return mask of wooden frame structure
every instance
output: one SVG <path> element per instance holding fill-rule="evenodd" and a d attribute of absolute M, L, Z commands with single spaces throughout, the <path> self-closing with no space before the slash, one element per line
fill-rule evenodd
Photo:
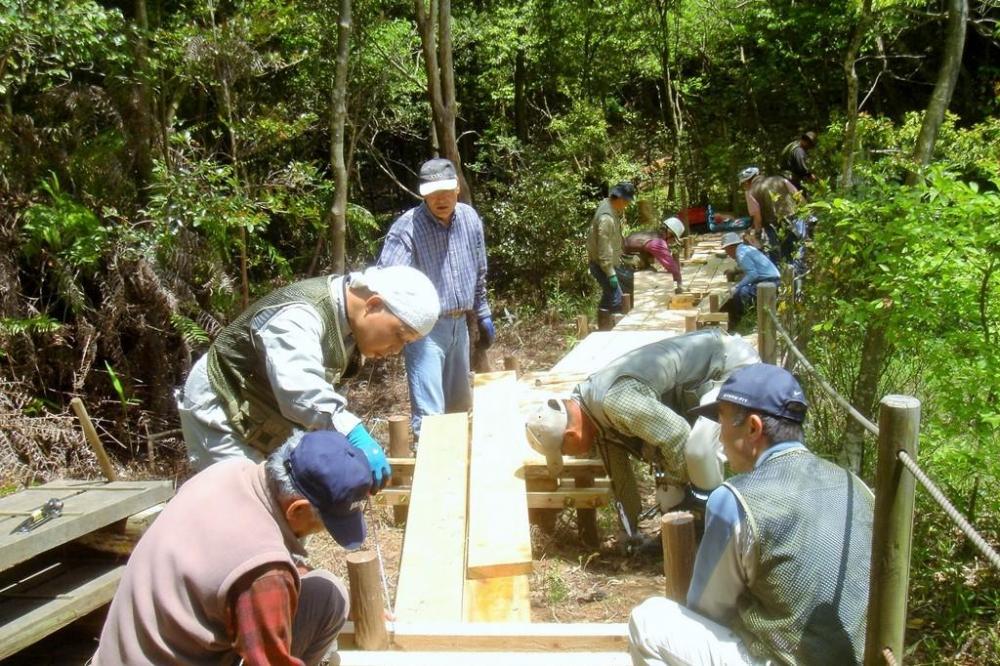
<path fill-rule="evenodd" d="M 586 335 L 551 371 L 526 373 L 502 372 L 475 375 L 471 429 L 465 414 L 424 417 L 418 457 L 390 459 L 401 479 L 412 475 L 412 484 L 388 488 L 377 496 L 385 504 L 410 506 L 401 558 L 394 621 L 386 624 L 391 644 L 397 651 L 341 651 L 341 663 L 348 666 L 407 664 L 541 664 L 606 665 L 627 664 L 627 627 L 623 624 L 559 624 L 530 622 L 529 576 L 532 564 L 528 524 L 528 509 L 576 509 L 582 513 L 606 504 L 611 497 L 605 472 L 600 460 L 566 460 L 560 480 L 549 479 L 544 460 L 528 446 L 522 423 L 542 399 L 554 395 L 568 395 L 579 381 L 627 351 L 692 329 L 700 323 L 726 324 L 727 316 L 716 312 L 729 287 L 723 272 L 729 259 L 718 256 L 719 235 L 707 236 L 694 247 L 691 261 L 683 262 L 689 309 L 670 309 L 675 297 L 672 278 L 663 272 L 636 273 L 635 306 L 613 330 Z M 341 633 L 341 648 L 349 648 L 354 638 L 352 625 Z"/>

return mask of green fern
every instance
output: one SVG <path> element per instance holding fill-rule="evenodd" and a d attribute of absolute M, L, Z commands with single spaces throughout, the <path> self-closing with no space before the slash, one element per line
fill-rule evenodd
<path fill-rule="evenodd" d="M 207 332 L 196 322 L 182 315 L 176 314 L 172 314 L 170 320 L 175 329 L 188 344 L 194 346 L 208 346 L 211 342 L 211 338 Z"/>

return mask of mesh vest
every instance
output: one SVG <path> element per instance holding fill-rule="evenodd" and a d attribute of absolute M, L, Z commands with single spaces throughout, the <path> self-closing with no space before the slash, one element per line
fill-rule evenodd
<path fill-rule="evenodd" d="M 304 303 L 312 306 L 318 311 L 323 325 L 324 333 L 320 342 L 323 353 L 327 379 L 332 384 L 336 383 L 347 366 L 342 336 L 334 304 L 330 298 L 329 283 L 338 276 L 314 278 L 294 283 L 278 289 L 255 302 L 221 331 L 208 353 L 208 376 L 213 389 L 220 398 L 232 429 L 243 441 L 266 454 L 274 450 L 286 440 L 295 424 L 282 415 L 267 378 L 266 368 L 252 342 L 250 325 L 253 319 L 264 310 L 275 309 L 294 303 Z"/>
<path fill-rule="evenodd" d="M 755 179 L 750 190 L 751 194 L 760 205 L 761 215 L 763 225 L 775 227 L 795 215 L 797 207 L 793 198 L 790 183 L 785 179 L 779 176 L 771 176 Z"/>
<path fill-rule="evenodd" d="M 771 658 L 783 664 L 834 665 L 860 664 L 863 658 L 869 583 L 873 496 L 864 483 L 850 472 L 801 448 L 775 454 L 752 472 L 732 477 L 725 485 L 735 492 L 755 536 L 756 578 L 740 601 L 732 629 L 756 658 Z"/>
<path fill-rule="evenodd" d="M 632 377 L 650 386 L 666 406 L 686 418 L 688 410 L 698 405 L 701 396 L 708 392 L 721 377 L 724 368 L 725 354 L 720 330 L 713 329 L 671 338 L 639 348 L 620 357 L 605 368 L 591 375 L 575 389 L 582 406 L 594 424 L 598 433 L 596 445 L 608 470 L 616 498 L 633 525 L 641 507 L 641 501 L 628 454 L 644 459 L 644 443 L 637 438 L 627 437 L 616 431 L 603 410 L 604 398 L 610 387 L 620 378 Z"/>

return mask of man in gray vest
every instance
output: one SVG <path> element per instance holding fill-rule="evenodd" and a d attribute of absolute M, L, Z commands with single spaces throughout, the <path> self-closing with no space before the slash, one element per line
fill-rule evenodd
<path fill-rule="evenodd" d="M 632 611 L 629 624 L 630 652 L 635 665 L 686 664 L 860 664 L 863 657 L 870 570 L 873 495 L 863 482 L 850 472 L 811 453 L 804 445 L 802 426 L 808 405 L 801 387 L 790 373 L 774 365 L 758 364 L 736 371 L 722 386 L 717 400 L 693 411 L 721 423 L 721 439 L 730 465 L 737 474 L 712 493 L 708 502 L 704 535 L 698 550 L 686 606 L 664 598 L 649 599 Z"/>
<path fill-rule="evenodd" d="M 685 499 L 688 484 L 706 492 L 722 483 L 717 426 L 704 418 L 690 424 L 686 414 L 723 381 L 734 369 L 759 362 L 758 353 L 740 337 L 712 329 L 670 338 L 629 351 L 576 386 L 570 398 L 551 397 L 527 420 L 527 438 L 535 450 L 546 456 L 551 476 L 558 476 L 564 455 L 587 455 L 595 445 L 607 466 L 625 530 L 633 533 L 642 505 L 628 456 L 637 457 L 658 467 L 657 502 L 665 512 Z"/>
<path fill-rule="evenodd" d="M 399 353 L 403 346 L 428 334 L 440 314 L 437 294 L 429 279 L 417 269 L 401 267 L 370 268 L 363 272 L 314 278 L 284 286 L 255 302 L 220 333 L 206 355 L 194 365 L 177 403 L 190 463 L 197 471 L 225 458 L 244 457 L 258 463 L 288 438 L 294 427 L 307 430 L 332 429 L 346 436 L 349 442 L 364 453 L 372 469 L 374 491 L 382 487 L 391 473 L 383 450 L 334 389 L 355 351 L 372 359 Z"/>

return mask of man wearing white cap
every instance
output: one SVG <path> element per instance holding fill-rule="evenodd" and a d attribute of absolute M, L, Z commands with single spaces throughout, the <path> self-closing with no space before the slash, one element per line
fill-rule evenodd
<path fill-rule="evenodd" d="M 655 258 L 673 277 L 676 293 L 680 293 L 682 286 L 682 276 L 678 263 L 671 253 L 669 244 L 679 242 L 686 230 L 683 223 L 678 217 L 670 217 L 663 220 L 659 229 L 655 231 L 643 231 L 635 232 L 626 236 L 624 243 L 624 251 L 629 254 L 639 256 L 644 264 L 648 265 Z"/>
<path fill-rule="evenodd" d="M 390 472 L 382 447 L 375 441 L 334 388 L 355 352 L 374 358 L 398 354 L 405 344 L 427 335 L 439 317 L 437 291 L 425 275 L 410 267 L 374 268 L 344 276 L 333 275 L 300 281 L 275 290 L 251 305 L 219 334 L 208 353 L 194 365 L 177 403 L 190 462 L 197 471 L 225 458 L 244 457 L 258 463 L 286 440 L 293 429 L 334 429 L 365 454 L 373 473 L 373 487 L 376 491 L 385 484 Z"/>
<path fill-rule="evenodd" d="M 628 455 L 649 462 L 657 468 L 657 500 L 664 513 L 683 501 L 687 492 L 690 500 L 717 487 L 723 481 L 717 426 L 704 419 L 688 419 L 688 410 L 707 398 L 733 370 L 760 362 L 757 352 L 743 338 L 712 329 L 670 338 L 635 349 L 619 357 L 575 387 L 570 397 L 549 397 L 525 423 L 529 444 L 546 458 L 551 476 L 557 476 L 561 470 L 563 455 L 587 455 L 595 446 L 607 466 L 626 531 L 636 526 L 641 503 Z"/>
<path fill-rule="evenodd" d="M 473 207 L 458 202 L 459 183 L 454 165 L 448 159 L 434 158 L 421 165 L 419 191 L 425 202 L 402 214 L 393 224 L 388 234 L 378 262 L 380 266 L 410 265 L 426 275 L 436 287 L 440 301 L 440 316 L 427 337 L 407 345 L 404 352 L 411 406 L 411 423 L 415 438 L 419 438 L 422 417 L 427 415 L 468 411 L 472 405 L 469 350 L 470 345 L 467 315 L 477 319 L 479 335 L 478 348 L 485 349 L 494 341 L 495 331 L 486 294 L 487 265 L 482 221 Z"/>

